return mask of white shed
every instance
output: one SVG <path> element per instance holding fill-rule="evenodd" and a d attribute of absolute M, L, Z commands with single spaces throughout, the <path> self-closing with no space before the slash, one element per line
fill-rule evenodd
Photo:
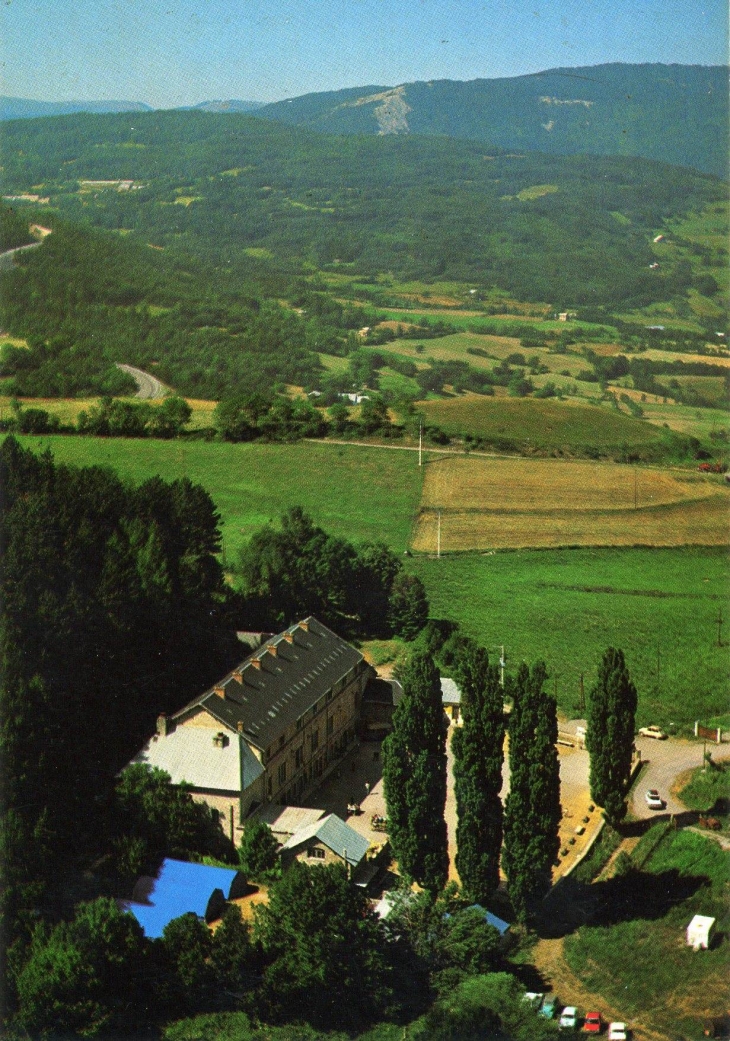
<path fill-rule="evenodd" d="M 695 915 L 689 924 L 686 931 L 686 944 L 695 950 L 704 949 L 708 949 L 711 942 L 716 920 L 715 918 L 701 915 Z"/>

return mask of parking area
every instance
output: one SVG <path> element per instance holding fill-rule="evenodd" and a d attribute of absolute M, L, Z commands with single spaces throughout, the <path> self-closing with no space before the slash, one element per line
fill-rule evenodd
<path fill-rule="evenodd" d="M 365 741 L 358 744 L 326 779 L 320 788 L 307 800 L 309 805 L 326 813 L 334 812 L 373 844 L 381 845 L 388 835 L 372 827 L 372 817 L 387 817 L 382 775 L 381 743 Z M 593 840 L 601 819 L 600 809 L 592 809 L 589 788 L 589 755 L 579 740 L 572 741 L 575 729 L 574 721 L 565 725 L 566 733 L 560 732 L 567 739 L 558 745 L 563 816 L 560 828 L 560 863 L 554 870 L 554 881 L 576 865 Z M 656 788 L 666 802 L 664 813 L 681 813 L 685 809 L 671 789 L 678 775 L 702 764 L 703 742 L 674 739 L 660 741 L 637 737 L 637 749 L 645 766 L 630 795 L 629 810 L 638 819 L 654 818 L 658 814 L 647 806 L 645 795 L 647 789 Z M 450 878 L 458 880 L 455 866 L 457 814 L 454 794 L 451 743 L 452 726 L 447 744 L 448 783 L 445 813 L 449 838 Z M 708 746 L 715 759 L 730 759 L 730 744 Z M 508 750 L 505 746 L 503 800 L 509 791 Z M 359 807 L 359 813 L 349 814 L 347 808 L 353 804 Z"/>

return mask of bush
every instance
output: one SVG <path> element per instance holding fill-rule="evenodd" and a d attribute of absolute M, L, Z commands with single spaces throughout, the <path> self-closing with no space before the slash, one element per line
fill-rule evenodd
<path fill-rule="evenodd" d="M 242 839 L 238 849 L 238 853 L 241 869 L 248 879 L 261 880 L 274 871 L 279 863 L 278 853 L 279 845 L 268 826 L 261 820 L 255 818 L 246 822 Z"/>

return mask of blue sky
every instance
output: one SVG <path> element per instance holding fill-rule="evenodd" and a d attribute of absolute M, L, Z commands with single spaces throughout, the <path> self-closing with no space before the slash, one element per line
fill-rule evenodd
<path fill-rule="evenodd" d="M 592 65 L 612 61 L 723 65 L 728 59 L 727 0 L 399 0 L 87 0 L 1 0 L 0 19 L 1 93 L 42 100 L 134 100 L 166 108 L 213 99 L 275 100 L 310 92 L 373 84 L 392 85 L 417 80 L 513 76 L 560 66 Z"/>

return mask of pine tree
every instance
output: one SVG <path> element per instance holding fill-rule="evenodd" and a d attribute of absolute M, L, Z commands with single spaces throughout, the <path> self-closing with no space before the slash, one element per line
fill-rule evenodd
<path fill-rule="evenodd" d="M 607 648 L 600 665 L 597 682 L 590 692 L 586 738 L 586 746 L 590 755 L 590 787 L 592 799 L 603 808 L 607 819 L 614 824 L 622 820 L 626 812 L 626 797 L 630 776 L 635 727 L 635 715 L 637 704 L 637 692 L 625 663 L 624 654 L 620 649 Z"/>
<path fill-rule="evenodd" d="M 402 873 L 435 894 L 444 886 L 448 872 L 448 844 L 444 811 L 446 796 L 446 769 L 445 732 L 439 675 L 431 656 L 425 652 L 415 652 L 404 667 L 401 678 L 404 695 L 393 716 L 393 730 L 383 744 L 385 794 L 389 818 L 391 843 Z"/>
<path fill-rule="evenodd" d="M 470 641 L 461 648 L 457 662 L 457 677 L 461 688 L 463 725 L 453 735 L 455 797 L 458 817 L 456 865 L 463 889 L 470 899 L 483 904 L 499 886 L 499 864 L 502 839 L 502 804 L 500 798 L 502 782 L 503 749 L 505 728 L 502 691 L 497 666 L 490 666 L 487 651 Z"/>
<path fill-rule="evenodd" d="M 555 699 L 543 690 L 546 674 L 545 664 L 539 661 L 531 671 L 523 663 L 517 674 L 514 692 L 514 703 L 509 725 L 510 751 L 510 791 L 505 804 L 503 866 L 508 879 L 510 897 L 518 919 L 523 922 L 528 919 L 536 903 L 549 887 L 551 878 L 551 866 L 557 856 L 559 845 L 558 830 L 561 817 L 559 769 L 557 750 L 557 716 Z"/>

